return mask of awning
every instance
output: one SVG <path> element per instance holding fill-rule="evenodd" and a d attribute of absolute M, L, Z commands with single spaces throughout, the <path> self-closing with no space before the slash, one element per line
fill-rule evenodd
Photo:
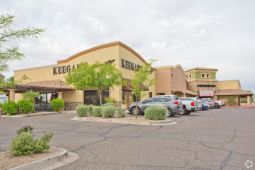
<path fill-rule="evenodd" d="M 127 79 L 123 80 L 125 81 L 123 87 L 122 85 L 122 90 L 127 91 L 132 91 L 131 80 Z M 144 91 L 148 91 L 149 90 L 144 84 L 140 84 L 140 88 Z"/>
<path fill-rule="evenodd" d="M 215 94 L 217 96 L 250 96 L 254 94 L 252 92 L 240 89 L 225 89 L 223 90 L 217 90 Z"/>
<path fill-rule="evenodd" d="M 30 90 L 40 92 L 53 92 L 70 91 L 75 90 L 75 89 L 68 85 L 63 81 L 59 80 L 50 80 L 46 81 L 42 81 L 32 82 L 21 84 L 16 84 L 15 87 L 15 91 L 18 92 L 24 92 Z"/>

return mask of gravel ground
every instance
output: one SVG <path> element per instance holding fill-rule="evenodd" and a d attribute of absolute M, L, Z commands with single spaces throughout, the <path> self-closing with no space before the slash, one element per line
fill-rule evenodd
<path fill-rule="evenodd" d="M 38 160 L 43 159 L 47 157 L 55 155 L 59 150 L 52 148 L 48 151 L 49 152 L 44 153 L 28 155 L 29 156 L 19 156 L 15 157 L 11 156 L 9 152 L 6 152 L 0 153 L 0 170 L 5 170 L 19 166 L 24 164 Z"/>

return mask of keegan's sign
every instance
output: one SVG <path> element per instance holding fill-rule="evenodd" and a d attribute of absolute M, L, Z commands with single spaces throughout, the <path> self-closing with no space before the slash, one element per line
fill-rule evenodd
<path fill-rule="evenodd" d="M 70 72 L 79 66 L 79 64 L 73 65 L 75 64 L 71 65 L 65 65 L 61 66 L 53 67 L 53 75 L 62 74 L 64 74 Z"/>
<path fill-rule="evenodd" d="M 72 71 L 80 66 L 78 65 L 80 64 L 74 64 L 72 65 L 65 65 L 61 66 L 53 67 L 53 75 L 61 74 L 65 74 Z M 115 62 L 115 59 L 113 59 L 106 61 L 105 64 L 111 64 Z"/>
<path fill-rule="evenodd" d="M 141 66 L 141 65 L 134 63 L 133 62 L 122 59 L 121 60 L 121 67 L 129 70 L 138 70 Z"/>

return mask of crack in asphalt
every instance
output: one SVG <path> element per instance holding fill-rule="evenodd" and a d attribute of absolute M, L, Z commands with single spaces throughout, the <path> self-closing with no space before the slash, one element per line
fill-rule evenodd
<path fill-rule="evenodd" d="M 221 165 L 220 166 L 220 170 L 223 170 L 228 164 L 228 163 L 230 160 L 233 154 L 233 152 L 234 151 L 230 150 L 226 158 L 223 160 Z"/>

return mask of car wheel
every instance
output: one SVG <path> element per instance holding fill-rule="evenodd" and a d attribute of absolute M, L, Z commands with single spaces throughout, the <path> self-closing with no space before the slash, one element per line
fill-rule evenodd
<path fill-rule="evenodd" d="M 167 108 L 168 112 L 168 114 L 170 117 L 174 117 L 175 116 L 175 112 L 174 114 L 173 111 L 169 108 Z"/>
<path fill-rule="evenodd" d="M 184 116 L 187 112 L 187 110 L 185 106 L 182 107 L 183 113 Z"/>
<path fill-rule="evenodd" d="M 136 114 L 139 115 L 140 113 L 140 111 L 139 107 L 135 107 L 137 106 L 131 108 L 131 114 L 136 115 Z"/>
<path fill-rule="evenodd" d="M 192 111 L 186 111 L 185 115 L 190 115 Z"/>

